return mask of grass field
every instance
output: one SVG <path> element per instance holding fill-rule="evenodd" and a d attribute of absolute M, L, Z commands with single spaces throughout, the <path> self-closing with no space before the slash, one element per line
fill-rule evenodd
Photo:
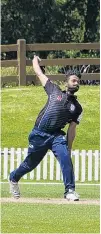
<path fill-rule="evenodd" d="M 64 191 L 63 184 L 52 185 L 26 184 L 20 184 L 21 194 L 22 192 L 22 198 L 28 198 L 27 202 L 20 203 L 20 198 L 17 203 L 2 203 L 1 206 L 2 217 L 1 222 L 2 224 L 1 229 L 2 233 L 101 233 L 99 228 L 100 224 L 100 214 L 99 205 L 87 204 L 86 205 L 82 204 L 68 204 L 42 204 L 28 203 L 32 197 L 36 199 L 37 198 L 49 199 L 54 198 L 63 198 L 63 193 Z M 88 199 L 92 200 L 99 199 L 99 186 L 83 186 L 77 185 L 77 191 L 80 195 L 83 200 Z M 8 184 L 1 184 L 2 191 L 2 197 L 10 197 L 9 192 Z"/>
<path fill-rule="evenodd" d="M 28 136 L 30 132 L 34 125 L 37 116 L 40 111 L 46 102 L 47 96 L 44 90 L 41 86 L 36 87 L 32 87 L 14 88 L 6 88 L 1 90 L 2 104 L 2 108 L 1 106 L 2 112 L 1 120 L 2 128 L 2 147 L 19 147 L 24 148 L 22 147 L 27 147 L 28 143 Z M 77 135 L 75 141 L 73 145 L 73 149 L 80 149 L 80 150 L 84 149 L 88 150 L 90 149 L 94 150 L 99 149 L 100 129 L 99 131 L 100 126 L 99 122 L 100 110 L 100 100 L 99 96 L 100 90 L 99 86 L 81 86 L 80 90 L 78 93 L 78 99 L 82 105 L 83 109 L 83 117 L 80 124 L 77 128 Z M 67 131 L 67 125 L 64 130 Z"/>

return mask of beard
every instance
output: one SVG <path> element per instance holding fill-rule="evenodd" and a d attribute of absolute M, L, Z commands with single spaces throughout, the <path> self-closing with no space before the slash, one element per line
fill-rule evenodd
<path fill-rule="evenodd" d="M 79 85 L 78 85 L 74 87 L 72 87 L 68 86 L 68 90 L 66 90 L 73 94 L 79 90 Z"/>

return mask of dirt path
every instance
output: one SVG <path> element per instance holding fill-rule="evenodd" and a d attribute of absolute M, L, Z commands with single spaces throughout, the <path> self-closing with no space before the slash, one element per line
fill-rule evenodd
<path fill-rule="evenodd" d="M 100 201 L 98 200 L 86 200 L 88 199 L 83 200 L 83 199 L 79 201 L 68 201 L 65 199 L 61 199 L 55 198 L 57 199 L 52 198 L 48 199 L 49 198 L 21 198 L 17 199 L 13 198 L 2 198 L 0 199 L 1 203 L 26 203 L 41 204 L 59 204 L 57 205 L 64 204 L 79 204 L 77 205 L 81 204 L 84 205 L 82 204 L 87 205 L 100 205 Z"/>

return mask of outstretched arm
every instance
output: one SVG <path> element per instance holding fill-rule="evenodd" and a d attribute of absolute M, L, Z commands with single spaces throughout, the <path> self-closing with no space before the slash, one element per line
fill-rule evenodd
<path fill-rule="evenodd" d="M 78 125 L 74 122 L 71 122 L 68 129 L 67 134 L 67 140 L 68 148 L 71 152 L 73 142 L 75 138 L 76 132 L 76 125 Z"/>
<path fill-rule="evenodd" d="M 45 86 L 48 79 L 48 77 L 44 75 L 39 65 L 39 63 L 41 60 L 38 56 L 34 56 L 32 63 L 33 64 L 33 68 L 35 72 L 35 73 L 38 77 L 39 78 L 42 85 Z"/>

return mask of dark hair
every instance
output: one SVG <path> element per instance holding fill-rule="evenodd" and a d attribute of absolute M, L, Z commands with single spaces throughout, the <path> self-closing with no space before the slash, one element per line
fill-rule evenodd
<path fill-rule="evenodd" d="M 76 69 L 72 70 L 69 70 L 65 72 L 66 78 L 67 81 L 69 79 L 71 75 L 75 75 L 80 79 L 81 79 L 81 75 L 80 71 L 79 71 Z"/>

